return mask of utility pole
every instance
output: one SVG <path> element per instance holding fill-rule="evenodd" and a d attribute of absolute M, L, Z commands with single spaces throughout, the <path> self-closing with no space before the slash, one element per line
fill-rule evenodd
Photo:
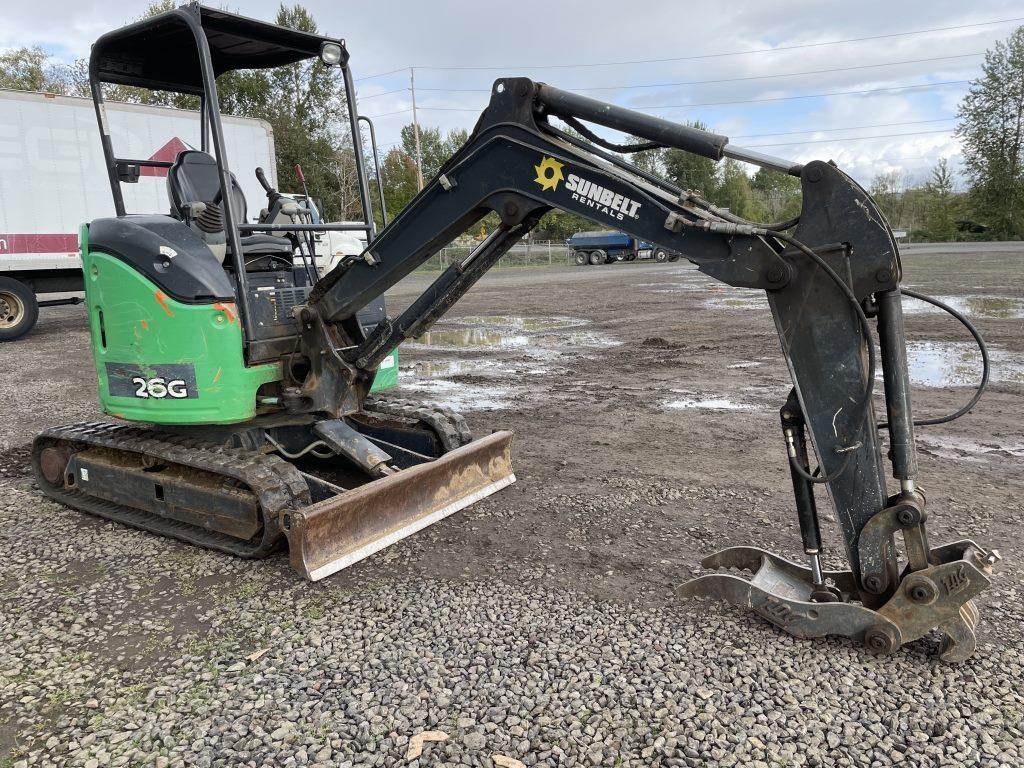
<path fill-rule="evenodd" d="M 416 156 L 416 160 L 417 180 L 418 190 L 422 190 L 424 185 L 422 169 L 422 156 L 419 129 L 417 115 L 415 93 L 414 68 L 410 66 L 410 85 L 412 100 L 412 109 Z"/>

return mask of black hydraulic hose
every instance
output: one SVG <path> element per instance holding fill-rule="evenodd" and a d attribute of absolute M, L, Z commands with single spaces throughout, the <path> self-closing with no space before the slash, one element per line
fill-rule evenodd
<path fill-rule="evenodd" d="M 941 417 L 913 421 L 913 426 L 929 426 L 947 423 L 951 422 L 969 413 L 980 400 L 984 393 L 989 382 L 991 365 L 986 343 L 978 330 L 964 315 L 945 303 L 928 295 L 914 291 L 904 287 L 899 289 L 902 294 L 935 306 L 951 315 L 961 323 L 970 333 L 976 342 L 982 357 L 982 378 L 973 396 L 963 407 L 951 414 Z M 878 429 L 887 428 L 888 424 L 884 421 L 877 424 Z"/>
<path fill-rule="evenodd" d="M 629 154 L 655 149 L 662 149 L 664 145 L 653 142 L 623 145 L 613 143 L 602 138 L 587 128 L 584 124 L 572 117 L 564 115 L 557 115 L 561 120 L 576 130 L 588 140 L 606 149 Z"/>
<path fill-rule="evenodd" d="M 542 131 L 550 135 L 556 136 L 584 151 L 595 155 L 621 169 L 637 176 L 657 187 L 676 195 L 681 195 L 683 190 L 667 180 L 649 173 L 637 167 L 614 155 L 589 145 L 584 141 L 548 123 L 540 126 Z"/>

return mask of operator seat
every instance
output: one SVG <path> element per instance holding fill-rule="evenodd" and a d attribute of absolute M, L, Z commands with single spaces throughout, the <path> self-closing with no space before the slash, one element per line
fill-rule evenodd
<path fill-rule="evenodd" d="M 227 241 L 222 206 L 214 202 L 221 190 L 220 179 L 215 158 L 205 152 L 197 150 L 184 150 L 179 153 L 168 170 L 167 184 L 172 216 L 185 222 L 202 236 L 218 260 L 223 264 L 232 247 Z M 293 251 L 292 243 L 286 238 L 258 233 L 240 236 L 243 255 L 249 268 L 256 264 L 261 268 L 272 268 L 275 261 L 290 268 Z M 247 204 L 242 190 L 234 174 L 230 174 L 233 211 L 238 222 L 245 223 L 247 216 Z"/>

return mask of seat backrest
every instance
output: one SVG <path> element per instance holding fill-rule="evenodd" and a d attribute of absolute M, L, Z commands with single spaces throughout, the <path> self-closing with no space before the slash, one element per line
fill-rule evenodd
<path fill-rule="evenodd" d="M 168 171 L 167 180 L 168 193 L 173 215 L 179 218 L 184 218 L 182 206 L 194 202 L 212 203 L 220 190 L 220 182 L 216 159 L 207 153 L 197 150 L 184 150 L 178 154 Z M 238 223 L 245 223 L 247 215 L 247 204 L 242 190 L 233 173 L 230 176 L 233 199 L 233 212 Z"/>

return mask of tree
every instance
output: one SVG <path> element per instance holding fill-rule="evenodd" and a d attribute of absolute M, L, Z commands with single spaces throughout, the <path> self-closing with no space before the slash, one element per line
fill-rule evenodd
<path fill-rule="evenodd" d="M 717 194 L 719 182 L 718 175 L 718 168 L 714 160 L 677 149 L 672 148 L 665 151 L 662 160 L 665 177 L 681 188 L 700 192 L 705 198 L 712 200 Z M 685 123 L 686 125 L 703 130 L 708 130 L 708 126 L 698 121 Z"/>
<path fill-rule="evenodd" d="M 946 159 L 942 157 L 933 169 L 930 180 L 925 184 L 926 194 L 924 224 L 925 234 L 930 240 L 945 241 L 954 240 L 956 235 L 959 202 L 954 193 L 953 178 Z"/>
<path fill-rule="evenodd" d="M 971 183 L 970 196 L 976 219 L 987 226 L 994 237 L 1004 239 L 1018 239 L 1024 236 L 1024 27 L 1018 27 L 1005 42 L 999 40 L 994 48 L 986 52 L 981 77 L 973 81 L 959 108 L 957 134 L 962 140 L 964 152 L 964 170 Z"/>
<path fill-rule="evenodd" d="M 428 183 L 439 171 L 441 167 L 468 139 L 468 132 L 463 129 L 456 129 L 451 131 L 446 135 L 442 135 L 440 128 L 420 126 L 420 145 L 424 183 Z M 401 128 L 401 143 L 403 152 L 411 158 L 416 158 L 416 146 L 414 126 L 409 124 Z"/>
<path fill-rule="evenodd" d="M 905 192 L 910 185 L 908 176 L 899 170 L 894 170 L 876 175 L 870 187 L 870 193 L 891 227 L 895 229 L 905 225 L 903 218 L 905 203 Z"/>
<path fill-rule="evenodd" d="M 765 221 L 776 222 L 787 220 L 799 215 L 801 208 L 801 186 L 798 178 L 781 172 L 765 168 L 759 168 L 750 183 L 755 197 L 761 204 Z"/>
<path fill-rule="evenodd" d="M 38 91 L 66 95 L 72 92 L 72 68 L 49 63 L 47 54 L 39 47 L 27 48 L 23 47 L 0 53 L 0 88 L 28 91 Z"/>
<path fill-rule="evenodd" d="M 383 158 L 381 171 L 383 176 L 386 204 L 390 218 L 394 216 L 407 205 L 417 192 L 417 182 L 416 163 L 414 157 L 398 147 L 394 147 Z"/>
<path fill-rule="evenodd" d="M 740 162 L 729 158 L 722 163 L 721 170 L 721 180 L 713 201 L 717 205 L 727 208 L 734 214 L 743 218 L 753 220 L 760 220 L 764 214 L 763 206 L 754 198 L 750 180 Z"/>

